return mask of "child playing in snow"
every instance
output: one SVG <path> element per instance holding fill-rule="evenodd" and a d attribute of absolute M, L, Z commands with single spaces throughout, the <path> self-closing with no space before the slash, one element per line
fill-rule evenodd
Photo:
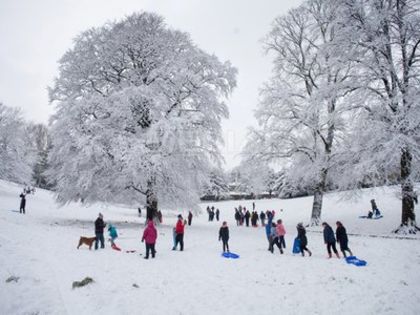
<path fill-rule="evenodd" d="M 297 237 L 300 241 L 300 251 L 303 257 L 304 255 L 304 251 L 307 251 L 310 257 L 312 255 L 311 251 L 307 248 L 308 241 L 306 235 L 306 231 L 303 225 L 303 223 L 298 223 L 297 227 L 297 231 L 298 233 Z"/>
<path fill-rule="evenodd" d="M 331 247 L 337 258 L 341 258 L 340 257 L 335 245 L 336 241 L 333 230 L 332 229 L 327 222 L 323 222 L 322 225 L 324 229 L 323 232 L 324 238 L 324 242 L 327 246 L 328 256 L 329 254 L 328 258 L 331 258 L 332 256 Z"/>
<path fill-rule="evenodd" d="M 149 252 L 151 251 L 152 258 L 154 258 L 156 253 L 155 246 L 156 241 L 157 237 L 157 231 L 154 225 L 153 220 L 149 220 L 143 234 L 142 241 L 143 243 L 145 240 L 146 246 L 146 257 L 145 255 L 144 259 L 148 259 L 149 257 Z"/>
<path fill-rule="evenodd" d="M 229 231 L 226 220 L 224 221 L 219 231 L 219 241 L 222 240 L 223 244 L 223 252 L 229 252 L 229 247 L 228 243 L 229 237 Z"/>
<path fill-rule="evenodd" d="M 337 227 L 336 232 L 336 237 L 337 241 L 340 245 L 340 249 L 342 252 L 344 257 L 346 257 L 346 255 L 345 251 L 348 251 L 350 254 L 350 256 L 354 256 L 348 246 L 348 238 L 345 227 L 344 228 L 343 224 L 339 221 L 336 222 Z"/>
<path fill-rule="evenodd" d="M 282 248 L 286 248 L 285 240 L 285 236 L 286 232 L 283 224 L 281 219 L 280 218 L 277 222 L 277 224 L 276 229 L 279 242 L 280 246 L 280 252 L 283 253 Z"/>
<path fill-rule="evenodd" d="M 111 224 L 110 224 L 108 228 L 109 236 L 110 236 L 109 241 L 110 241 L 112 246 L 115 246 L 114 240 L 115 242 L 115 240 L 118 236 L 116 228 Z"/>

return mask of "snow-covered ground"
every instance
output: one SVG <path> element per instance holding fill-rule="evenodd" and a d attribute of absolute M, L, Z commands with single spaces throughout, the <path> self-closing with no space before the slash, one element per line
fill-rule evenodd
<path fill-rule="evenodd" d="M 286 242 L 288 247 L 284 255 L 268 252 L 264 228 L 235 227 L 232 209 L 239 204 L 251 208 L 252 201 L 234 201 L 215 203 L 221 212 L 221 220 L 227 220 L 230 226 L 230 246 L 232 251 L 241 255 L 240 259 L 232 260 L 221 258 L 221 243 L 217 241 L 220 222 L 207 222 L 206 213 L 194 217 L 192 226 L 186 228 L 184 252 L 172 251 L 172 227 L 175 223 L 175 213 L 164 214 L 164 224 L 158 227 L 157 258 L 144 261 L 144 244 L 140 243 L 144 219 L 137 217 L 137 210 L 110 205 L 95 205 L 88 208 L 77 204 L 71 204 L 60 208 L 55 204 L 53 194 L 40 190 L 27 198 L 27 215 L 18 214 L 20 186 L 0 180 L 0 314 L 420 314 L 420 239 L 399 239 L 389 232 L 397 226 L 400 218 L 400 203 L 393 188 L 365 190 L 356 201 L 343 200 L 340 194 L 328 194 L 324 202 L 323 219 L 335 227 L 335 220 L 341 220 L 350 234 L 350 247 L 356 255 L 369 263 L 365 268 L 349 265 L 342 259 L 328 259 L 319 228 L 309 229 L 308 236 L 312 257 L 303 257 L 291 254 L 291 244 L 296 234 L 295 223 L 309 220 L 312 198 L 300 198 L 289 200 L 256 200 L 257 210 L 276 209 L 276 218 L 282 218 L 287 229 Z M 120 235 L 116 243 L 124 249 L 137 249 L 136 253 L 116 252 L 108 246 L 103 250 L 89 250 L 86 246 L 76 249 L 80 236 L 94 236 L 93 222 L 100 210 L 106 222 L 115 224 Z M 371 198 L 375 198 L 385 217 L 380 220 L 364 220 L 357 217 L 368 213 Z M 83 288 L 72 289 L 72 283 L 87 276 L 92 277 L 95 282 Z M 19 277 L 18 282 L 5 283 L 11 275 Z M 377 235 L 388 237 L 371 237 Z"/>

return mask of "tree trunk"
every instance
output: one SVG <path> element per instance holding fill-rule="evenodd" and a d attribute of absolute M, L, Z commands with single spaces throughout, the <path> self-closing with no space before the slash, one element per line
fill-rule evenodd
<path fill-rule="evenodd" d="M 157 221 L 156 219 L 158 216 L 158 203 L 157 198 L 154 192 L 154 186 L 152 180 L 151 180 L 147 183 L 148 188 L 146 192 L 146 206 L 147 214 L 146 216 L 147 220 L 153 220 Z"/>
<path fill-rule="evenodd" d="M 413 184 L 410 177 L 412 170 L 412 156 L 408 148 L 404 148 L 402 151 L 400 163 L 401 171 L 401 180 L 402 202 L 402 209 L 401 224 L 400 228 L 395 231 L 398 233 L 410 233 L 414 234 L 420 230 L 416 225 L 415 218 L 414 203 L 414 199 L 415 193 L 413 188 Z"/>
<path fill-rule="evenodd" d="M 316 226 L 320 225 L 323 199 L 323 195 L 325 191 L 327 174 L 327 169 L 322 169 L 321 172 L 320 180 L 315 189 L 311 217 L 310 226 Z"/>

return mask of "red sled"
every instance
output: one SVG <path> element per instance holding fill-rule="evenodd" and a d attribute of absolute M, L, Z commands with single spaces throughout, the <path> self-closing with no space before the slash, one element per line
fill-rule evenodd
<path fill-rule="evenodd" d="M 121 251 L 121 247 L 120 249 L 117 245 L 113 244 L 112 243 L 111 248 L 118 251 Z"/>

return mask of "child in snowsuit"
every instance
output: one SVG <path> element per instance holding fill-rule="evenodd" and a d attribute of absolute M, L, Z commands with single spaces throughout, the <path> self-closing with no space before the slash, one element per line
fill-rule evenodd
<path fill-rule="evenodd" d="M 326 222 L 323 222 L 322 225 L 324 228 L 323 233 L 324 239 L 324 243 L 327 245 L 327 249 L 329 257 L 327 258 L 331 258 L 332 257 L 331 248 L 332 248 L 338 259 L 340 257 L 335 245 L 336 241 L 333 230 Z"/>
<path fill-rule="evenodd" d="M 311 251 L 307 248 L 308 240 L 307 242 L 306 232 L 305 228 L 304 228 L 302 223 L 299 223 L 297 226 L 297 230 L 298 234 L 297 237 L 300 241 L 300 249 L 302 256 L 306 256 L 304 255 L 304 251 L 307 251 L 310 257 L 312 255 Z"/>
<path fill-rule="evenodd" d="M 116 228 L 111 224 L 110 224 L 108 228 L 109 236 L 110 236 L 109 241 L 110 241 L 112 246 L 115 246 L 114 240 L 115 242 L 115 240 L 118 236 Z"/>
<path fill-rule="evenodd" d="M 345 227 L 344 227 L 340 221 L 337 221 L 336 224 L 337 225 L 336 234 L 337 243 L 341 244 L 340 245 L 340 249 L 343 254 L 344 257 L 346 257 L 346 255 L 345 251 L 348 251 L 350 254 L 350 256 L 354 256 L 348 246 L 348 239 Z"/>
<path fill-rule="evenodd" d="M 279 238 L 278 237 L 276 227 L 276 225 L 273 221 L 270 234 L 270 243 L 269 248 L 272 254 L 273 252 L 274 254 L 274 245 L 276 245 L 279 249 L 281 254 L 283 254 L 283 251 L 279 242 Z"/>
<path fill-rule="evenodd" d="M 285 236 L 286 232 L 283 224 L 281 219 L 280 218 L 277 222 L 276 230 L 279 241 L 280 247 L 280 252 L 283 253 L 282 248 L 286 248 L 285 240 Z"/>
<path fill-rule="evenodd" d="M 219 241 L 222 240 L 223 244 L 223 252 L 229 252 L 229 247 L 228 243 L 229 237 L 229 231 L 226 220 L 224 221 L 219 231 Z"/>
<path fill-rule="evenodd" d="M 178 219 L 177 223 L 175 227 L 175 243 L 173 248 L 172 249 L 172 250 L 176 250 L 178 243 L 180 244 L 180 250 L 183 251 L 184 245 L 183 239 L 184 237 L 184 224 L 183 219 L 181 215 L 178 215 Z"/>
<path fill-rule="evenodd" d="M 157 237 L 157 231 L 153 223 L 153 220 L 149 220 L 147 226 L 145 229 L 143 234 L 142 241 L 143 243 L 145 240 L 146 252 L 146 256 L 143 258 L 148 260 L 149 256 L 149 252 L 151 251 L 152 258 L 155 258 L 156 251 L 155 249 L 155 245 Z"/>

